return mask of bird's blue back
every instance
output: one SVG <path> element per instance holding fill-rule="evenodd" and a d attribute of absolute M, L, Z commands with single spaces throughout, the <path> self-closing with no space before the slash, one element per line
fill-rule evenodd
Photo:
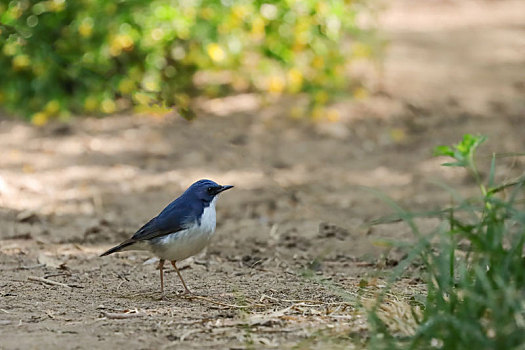
<path fill-rule="evenodd" d="M 191 186 L 180 196 L 163 209 L 159 215 L 152 219 L 136 232 L 131 240 L 148 240 L 153 238 L 180 231 L 195 222 L 199 222 L 200 218 L 207 203 L 198 196 L 199 190 L 206 188 L 211 185 L 218 185 L 214 182 L 209 180 L 200 180 Z"/>

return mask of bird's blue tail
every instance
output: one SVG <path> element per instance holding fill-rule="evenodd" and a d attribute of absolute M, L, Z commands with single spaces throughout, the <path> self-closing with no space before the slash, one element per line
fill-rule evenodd
<path fill-rule="evenodd" d="M 108 250 L 100 255 L 100 257 L 104 256 L 117 252 L 121 251 L 125 248 L 130 246 L 137 242 L 136 241 L 130 240 L 128 240 Z"/>

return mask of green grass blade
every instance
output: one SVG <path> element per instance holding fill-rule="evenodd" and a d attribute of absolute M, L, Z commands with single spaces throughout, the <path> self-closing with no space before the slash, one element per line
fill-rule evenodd
<path fill-rule="evenodd" d="M 491 161 L 490 171 L 489 172 L 488 187 L 489 189 L 493 187 L 494 183 L 495 172 L 496 158 L 495 154 L 493 153 Z"/>

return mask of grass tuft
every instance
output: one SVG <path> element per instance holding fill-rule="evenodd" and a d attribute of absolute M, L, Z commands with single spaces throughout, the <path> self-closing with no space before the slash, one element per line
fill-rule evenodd
<path fill-rule="evenodd" d="M 473 177 L 480 191 L 478 196 L 471 198 L 454 197 L 455 206 L 441 210 L 423 213 L 408 213 L 390 200 L 386 200 L 396 212 L 397 217 L 408 224 L 419 241 L 393 273 L 391 279 L 392 283 L 402 276 L 408 266 L 416 260 L 424 266 L 423 278 L 427 290 L 422 307 L 412 306 L 408 312 L 405 305 L 387 306 L 381 294 L 369 313 L 371 332 L 370 347 L 378 349 L 424 349 L 428 348 L 457 349 L 521 349 L 525 343 L 525 261 L 524 257 L 525 229 L 524 192 L 525 176 L 504 184 L 496 184 L 495 176 L 498 156 L 493 155 L 487 181 L 483 180 L 475 162 L 476 149 L 485 140 L 484 136 L 465 135 L 462 141 L 454 146 L 438 146 L 434 154 L 453 158 L 443 166 L 462 167 Z M 412 218 L 422 216 L 439 217 L 443 222 L 431 235 L 422 234 Z M 404 316 L 396 320 L 384 315 L 400 314 Z M 396 221 L 392 216 L 378 222 Z"/>

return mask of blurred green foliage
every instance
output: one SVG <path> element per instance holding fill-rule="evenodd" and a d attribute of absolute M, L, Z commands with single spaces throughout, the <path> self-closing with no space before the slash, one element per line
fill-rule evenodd
<path fill-rule="evenodd" d="M 14 0 L 0 2 L 0 106 L 9 113 L 28 116 L 36 124 L 42 124 L 52 117 L 66 118 L 72 113 L 109 114 L 133 106 L 147 106 L 162 100 L 162 106 L 176 105 L 182 111 L 188 111 L 191 98 L 197 95 L 216 96 L 245 91 L 260 91 L 271 94 L 308 92 L 314 105 L 323 105 L 334 94 L 349 86 L 346 67 L 352 59 L 372 57 L 374 49 L 372 29 L 357 23 L 372 12 L 365 3 L 350 0 L 316 1 L 282 0 L 268 2 L 235 0 L 155 0 L 151 1 L 129 0 L 112 1 L 98 0 Z"/>

